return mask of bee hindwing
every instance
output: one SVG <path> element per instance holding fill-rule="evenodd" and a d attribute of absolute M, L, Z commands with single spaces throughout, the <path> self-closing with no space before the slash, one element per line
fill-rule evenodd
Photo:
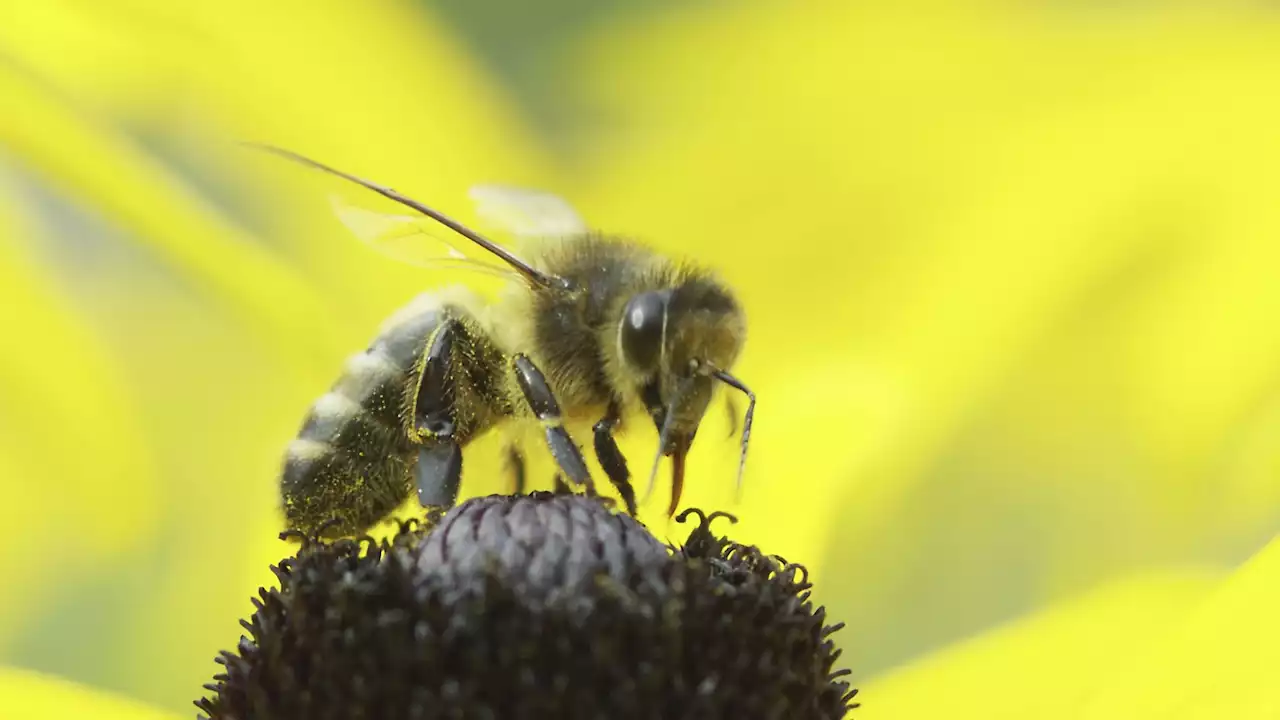
<path fill-rule="evenodd" d="M 482 221 L 497 229 L 524 239 L 570 237 L 587 233 L 588 227 L 576 210 L 565 200 L 551 193 L 499 185 L 478 185 L 471 188 L 469 194 Z"/>
<path fill-rule="evenodd" d="M 468 255 L 466 249 L 475 252 L 470 242 L 463 239 L 449 240 L 447 233 L 438 229 L 425 217 L 383 213 L 355 206 L 335 195 L 330 197 L 335 213 L 346 228 L 364 243 L 387 257 L 425 269 L 462 269 L 503 277 L 519 276 L 512 268 L 491 263 Z"/>

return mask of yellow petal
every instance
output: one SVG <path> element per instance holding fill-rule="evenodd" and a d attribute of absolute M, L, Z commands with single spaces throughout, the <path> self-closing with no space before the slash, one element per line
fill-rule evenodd
<path fill-rule="evenodd" d="M 105 613 L 94 640 L 119 643 L 94 677 L 165 707 L 187 703 L 211 674 L 213 656 L 239 636 L 237 625 L 268 564 L 282 555 L 272 540 L 281 527 L 277 481 L 282 451 L 313 402 L 340 373 L 344 356 L 364 348 L 381 319 L 440 278 L 377 257 L 344 231 L 330 210 L 324 179 L 237 146 L 242 139 L 278 143 L 403 189 L 454 213 L 470 184 L 487 179 L 524 183 L 548 172 L 500 94 L 422 9 L 391 2 L 356 6 L 342 2 L 230 3 L 203 9 L 145 0 L 105 10 L 91 4 L 55 0 L 47 7 L 19 9 L 0 29 L 0 46 L 14 62 L 0 66 L 0 97 L 25 111 L 0 118 L 0 144 L 59 198 L 119 231 L 116 238 L 86 238 L 112 260 L 98 277 L 74 278 L 57 264 L 63 291 L 105 339 L 131 379 L 130 393 L 142 409 L 153 473 L 112 487 L 121 499 L 156 483 L 164 493 L 158 540 L 130 557 L 129 583 L 109 585 L 120 598 Z M 26 604 L 15 624 L 55 623 L 86 596 L 82 587 L 67 583 L 57 603 Z M 81 637 L 40 649 L 47 658 L 82 654 Z M 31 244 L 56 261 L 58 254 L 33 238 Z M 56 518 L 43 501 L 28 511 Z"/>
<path fill-rule="evenodd" d="M 236 294 L 280 299 L 258 313 L 285 321 L 285 337 L 302 336 L 295 343 L 319 342 L 351 315 L 362 332 L 413 291 L 451 276 L 424 272 L 375 256 L 341 229 L 326 202 L 331 188 L 315 175 L 239 146 L 244 140 L 275 143 L 391 185 L 465 218 L 465 188 L 483 178 L 543 183 L 548 169 L 505 99 L 423 7 L 384 2 L 356 7 L 343 2 L 258 4 L 241 0 L 218 6 L 182 8 L 149 0 L 106 11 L 92 5 L 56 0 L 47 8 L 23 10 L 0 30 L 0 47 L 8 46 L 27 72 L 107 133 L 117 132 L 148 151 L 150 172 L 166 161 L 174 188 L 146 192 L 153 210 L 143 219 L 149 230 L 171 229 L 175 240 L 149 239 L 189 261 L 192 273 L 218 278 Z M 203 217 L 206 227 L 185 228 L 192 202 L 179 191 L 214 186 L 223 207 L 235 205 L 235 218 Z M 301 301 L 295 278 L 278 276 L 282 259 L 290 272 L 310 275 L 322 296 L 307 300 L 338 305 L 336 312 L 289 305 Z M 89 163 L 81 155 L 79 174 L 107 175 L 105 161 Z M 121 181 L 140 176 L 142 167 L 124 170 Z M 247 225 L 270 237 L 243 237 Z M 38 114 L 19 120 L 37 130 Z M 60 124 L 45 131 L 46 141 L 58 136 Z"/>
<path fill-rule="evenodd" d="M 1117 677 L 1089 705 L 1081 720 L 1108 720 L 1112 718 L 1159 718 L 1174 717 L 1198 720 L 1269 718 L 1280 717 L 1280 695 L 1277 691 L 1277 670 L 1280 664 L 1280 544 L 1279 537 L 1219 586 L 1207 600 L 1181 621 L 1171 624 L 1143 655 L 1136 656 L 1123 677 Z"/>
<path fill-rule="evenodd" d="M 127 376 L 99 337 L 61 294 L 53 277 L 22 250 L 20 243 L 42 240 L 37 225 L 25 221 L 8 177 L 0 177 L 0 307 L 4 308 L 4 334 L 0 344 L 0 442 L 0 525 L 8 552 L 0 554 L 0 573 L 13 591 L 0 594 L 0 641 L 22 628 L 26 612 L 40 607 L 55 586 L 76 574 L 96 569 L 135 551 L 155 532 L 162 504 L 137 407 L 126 386 Z"/>
<path fill-rule="evenodd" d="M 103 720 L 168 720 L 188 715 L 167 712 L 106 692 L 56 677 L 22 669 L 0 666 L 0 718 L 59 718 L 82 717 Z"/>
<path fill-rule="evenodd" d="M 816 566 L 819 589 L 857 637 L 875 637 L 857 661 L 874 669 L 1157 562 L 1231 562 L 1277 524 L 1280 336 L 1280 283 L 1276 283 L 1280 206 L 1266 194 L 1280 182 L 1280 99 L 1254 90 L 1280 73 L 1280 25 L 1262 8 L 1204 3 L 1149 6 L 1119 15 L 1110 9 L 931 3 L 923 14 L 884 4 L 688 6 L 649 24 L 621 23 L 600 33 L 572 62 L 593 101 L 623 120 L 611 133 L 588 134 L 580 188 L 589 215 L 721 267 L 745 300 L 751 335 L 739 375 L 762 390 L 742 526 L 755 541 Z M 733 475 L 717 467 L 690 483 L 727 483 Z"/>
<path fill-rule="evenodd" d="M 1164 638 L 1170 627 L 1203 601 L 1215 587 L 1214 573 L 1170 573 L 1112 584 L 1082 597 L 916 660 L 902 668 L 861 683 L 859 717 L 907 720 L 944 717 L 957 719 L 1078 718 L 1087 701 L 1100 687 L 1124 685 L 1149 647 Z M 858 653 L 858 638 L 850 633 L 846 655 Z M 1148 715 L 1099 715 L 1139 720 Z"/>
<path fill-rule="evenodd" d="M 191 190 L 139 150 L 103 118 L 93 116 L 89 108 L 78 106 L 25 69 L 0 63 L 0 94 L 11 106 L 24 108 L 23 113 L 9 113 L 0 119 L 0 141 L 21 162 L 45 176 L 52 185 L 72 195 L 89 198 L 97 209 L 135 232 L 132 236 L 198 282 L 207 283 L 227 302 L 242 312 L 243 322 L 260 331 L 269 343 L 287 331 L 297 338 L 294 345 L 277 344 L 277 352 L 311 345 L 326 338 L 318 332 L 320 311 L 313 291 L 296 275 L 218 215 L 205 208 Z"/>

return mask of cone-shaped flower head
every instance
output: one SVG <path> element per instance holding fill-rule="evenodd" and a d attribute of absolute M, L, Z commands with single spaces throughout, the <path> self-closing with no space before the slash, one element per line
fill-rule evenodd
<path fill-rule="evenodd" d="M 389 542 L 305 539 L 295 556 L 279 564 L 280 588 L 261 591 L 239 647 L 218 657 L 225 669 L 197 706 L 211 718 L 654 718 L 840 718 L 855 695 L 834 665 L 838 656 L 823 609 L 810 603 L 805 569 L 713 534 L 706 517 L 680 548 L 667 548 L 636 521 L 588 497 L 540 493 L 521 497 L 493 496 L 471 500 L 424 525 L 408 524 Z"/>

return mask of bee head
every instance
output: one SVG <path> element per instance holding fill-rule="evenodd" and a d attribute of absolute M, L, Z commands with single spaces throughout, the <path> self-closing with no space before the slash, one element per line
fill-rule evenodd
<path fill-rule="evenodd" d="M 713 282 L 697 278 L 673 287 L 643 291 L 631 297 L 625 306 L 619 325 L 617 342 L 621 358 L 640 398 L 664 441 L 661 452 L 666 455 L 682 454 L 688 450 L 712 398 L 717 372 L 729 369 L 740 353 L 745 337 L 745 318 L 739 305 L 727 290 Z"/>
<path fill-rule="evenodd" d="M 692 278 L 666 287 L 641 291 L 627 300 L 619 322 L 616 348 L 626 377 L 659 431 L 659 446 L 648 484 L 651 492 L 661 456 L 672 457 L 672 493 L 667 515 L 673 515 L 679 503 L 684 473 L 684 460 L 712 398 L 715 382 L 723 382 L 750 397 L 743 428 L 738 480 L 740 488 L 756 396 L 728 371 L 739 355 L 745 339 L 745 318 L 741 308 L 726 288 L 704 278 Z"/>

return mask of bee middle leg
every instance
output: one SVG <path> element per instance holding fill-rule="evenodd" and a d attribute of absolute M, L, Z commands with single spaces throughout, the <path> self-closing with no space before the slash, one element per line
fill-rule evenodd
<path fill-rule="evenodd" d="M 560 469 L 570 481 L 577 485 L 590 487 L 591 478 L 581 451 L 573 441 L 563 423 L 561 409 L 543 374 L 525 354 L 516 354 L 511 361 L 516 380 L 523 395 L 531 410 L 544 426 L 547 443 Z"/>
<path fill-rule="evenodd" d="M 597 457 L 608 478 L 620 494 L 629 514 L 634 517 L 638 514 L 634 489 L 629 481 L 629 471 L 624 457 L 618 447 L 613 432 L 620 420 L 621 414 L 617 402 L 610 402 L 605 416 L 594 425 L 594 446 Z"/>

